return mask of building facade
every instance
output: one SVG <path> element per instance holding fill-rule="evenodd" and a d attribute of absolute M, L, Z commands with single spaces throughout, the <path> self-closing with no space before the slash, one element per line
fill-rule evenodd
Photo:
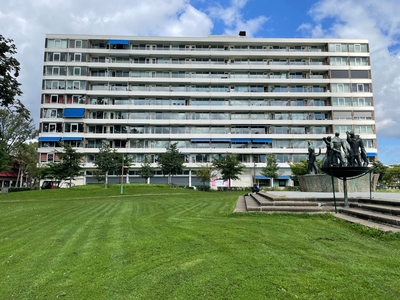
<path fill-rule="evenodd" d="M 120 152 L 131 157 L 133 162 L 125 171 L 124 182 L 143 182 L 138 173 L 143 159 L 148 158 L 157 170 L 157 159 L 169 143 L 176 143 L 185 157 L 185 170 L 173 180 L 180 185 L 199 185 L 193 171 L 220 155 L 235 153 L 246 167 L 246 172 L 232 186 L 250 186 L 256 179 L 259 184 L 269 185 L 270 181 L 259 173 L 268 155 L 274 153 L 281 169 L 281 176 L 273 185 L 278 186 L 291 185 L 289 164 L 307 157 L 308 140 L 317 148 L 326 149 L 322 138 L 339 132 L 344 140 L 346 131 L 353 131 L 363 138 L 369 159 L 374 160 L 377 154 L 373 93 L 368 40 L 347 39 L 287 39 L 247 38 L 243 32 L 238 36 L 180 37 L 141 37 L 47 34 L 45 46 L 40 119 L 39 156 L 41 164 L 58 160 L 54 153 L 61 142 L 69 144 L 84 153 L 84 171 L 77 184 L 93 183 L 94 161 L 99 148 L 104 140 Z M 151 183 L 166 182 L 166 178 L 158 170 Z M 119 182 L 120 174 L 110 174 L 110 182 Z"/>

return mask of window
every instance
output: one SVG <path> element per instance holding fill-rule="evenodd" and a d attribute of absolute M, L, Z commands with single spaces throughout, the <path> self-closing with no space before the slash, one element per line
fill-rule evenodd
<path fill-rule="evenodd" d="M 277 163 L 286 163 L 291 161 L 290 159 L 290 155 L 288 154 L 276 154 L 276 159 Z"/>
<path fill-rule="evenodd" d="M 82 48 L 82 40 L 75 40 L 75 48 Z"/>
<path fill-rule="evenodd" d="M 347 52 L 347 44 L 329 44 L 329 52 Z"/>
<path fill-rule="evenodd" d="M 73 75 L 76 76 L 80 76 L 81 74 L 81 68 L 79 67 L 74 67 L 73 71 Z"/>
<path fill-rule="evenodd" d="M 53 61 L 60 61 L 61 54 L 59 53 L 53 53 Z"/>
<path fill-rule="evenodd" d="M 351 44 L 347 45 L 349 46 L 349 52 L 367 52 L 367 45 L 365 44 Z"/>
<path fill-rule="evenodd" d="M 353 98 L 353 106 L 371 106 L 371 99 L 369 98 Z"/>
<path fill-rule="evenodd" d="M 350 106 L 350 98 L 338 98 L 334 97 L 333 99 L 332 97 L 332 105 L 335 106 Z"/>
<path fill-rule="evenodd" d="M 55 39 L 48 39 L 47 42 L 47 48 L 67 48 L 67 40 Z"/>
<path fill-rule="evenodd" d="M 341 93 L 346 92 L 350 92 L 350 88 L 349 84 L 337 84 L 333 83 L 332 86 L 332 92 L 340 92 L 338 93 L 343 92 Z"/>
<path fill-rule="evenodd" d="M 350 65 L 361 65 L 363 66 L 368 65 L 368 58 L 364 57 L 350 57 Z"/>
<path fill-rule="evenodd" d="M 347 57 L 331 57 L 330 60 L 330 65 L 346 65 L 348 64 L 347 59 Z"/>
<path fill-rule="evenodd" d="M 334 130 L 335 134 L 337 132 L 343 134 L 344 134 L 348 131 L 352 131 L 353 129 L 352 130 L 352 125 L 336 125 L 334 126 Z"/>
<path fill-rule="evenodd" d="M 370 88 L 369 84 L 363 84 L 353 83 L 352 86 L 352 91 L 355 92 L 370 92 Z"/>
<path fill-rule="evenodd" d="M 354 128 L 354 133 L 357 134 L 372 134 L 373 132 L 373 126 L 371 125 L 355 125 Z"/>

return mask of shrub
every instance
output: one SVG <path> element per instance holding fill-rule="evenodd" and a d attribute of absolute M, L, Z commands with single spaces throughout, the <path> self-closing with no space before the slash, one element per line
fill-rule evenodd
<path fill-rule="evenodd" d="M 26 187 L 20 187 L 22 188 L 16 187 L 9 187 L 8 190 L 8 192 L 17 192 L 26 191 L 30 191 L 31 189 L 32 188 Z"/>

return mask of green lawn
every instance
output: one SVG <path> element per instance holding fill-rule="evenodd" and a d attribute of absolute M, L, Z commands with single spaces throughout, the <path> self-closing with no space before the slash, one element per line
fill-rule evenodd
<path fill-rule="evenodd" d="M 329 215 L 296 215 L 249 213 L 233 213 L 239 192 L 202 192 L 185 189 L 125 185 L 125 195 L 119 195 L 119 186 L 112 186 L 107 189 L 99 186 L 78 187 L 70 189 L 50 190 L 0 194 L 0 299 L 54 299 L 60 297 L 67 299 L 301 299 L 400 299 L 400 239 L 398 234 L 386 235 L 336 219 Z"/>

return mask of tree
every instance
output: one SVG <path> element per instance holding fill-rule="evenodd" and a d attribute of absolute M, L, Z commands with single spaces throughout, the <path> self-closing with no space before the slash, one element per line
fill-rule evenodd
<path fill-rule="evenodd" d="M 202 166 L 198 169 L 196 171 L 196 175 L 203 184 L 203 188 L 204 192 L 206 190 L 205 185 L 207 183 L 209 184 L 211 180 L 212 177 L 216 175 L 214 170 L 213 167 L 207 164 Z"/>
<path fill-rule="evenodd" d="M 7 147 L 6 143 L 5 142 L 0 140 L 0 172 L 2 171 L 6 171 L 10 170 L 12 163 L 11 157 L 10 156 L 6 149 Z"/>
<path fill-rule="evenodd" d="M 300 159 L 300 162 L 294 163 L 290 163 L 289 166 L 291 170 L 292 175 L 290 176 L 293 181 L 294 181 L 295 185 L 298 185 L 298 176 L 305 175 L 307 174 L 308 166 L 308 162 L 304 159 Z"/>
<path fill-rule="evenodd" d="M 4 142 L 6 151 L 11 155 L 15 155 L 18 148 L 28 140 L 36 138 L 38 133 L 33 122 L 32 118 L 27 118 L 15 112 L 12 112 L 6 109 L 0 109 L 0 141 Z"/>
<path fill-rule="evenodd" d="M 179 172 L 183 170 L 184 156 L 185 155 L 181 154 L 177 148 L 177 143 L 170 143 L 166 148 L 166 152 L 159 155 L 159 158 L 158 163 L 164 175 L 168 175 L 169 180 L 168 180 L 171 185 L 173 185 L 173 176 L 177 174 Z"/>
<path fill-rule="evenodd" d="M 229 191 L 231 191 L 231 181 L 233 180 L 237 180 L 241 179 L 237 176 L 243 174 L 245 166 L 240 163 L 238 159 L 238 156 L 233 154 L 228 154 L 221 156 L 218 158 L 214 158 L 213 162 L 213 166 L 214 168 L 219 170 L 221 174 L 224 181 L 228 180 L 229 184 Z"/>
<path fill-rule="evenodd" d="M 40 170 L 37 166 L 38 159 L 37 152 L 38 145 L 37 141 L 32 143 L 23 143 L 17 148 L 15 157 L 19 165 L 19 177 L 20 187 L 22 187 L 23 178 L 25 174 L 26 176 L 27 185 L 30 187 L 33 185 L 33 187 L 40 178 Z"/>
<path fill-rule="evenodd" d="M 276 158 L 274 154 L 271 154 L 267 156 L 266 166 L 262 168 L 260 173 L 263 175 L 272 179 L 278 179 L 279 177 L 279 166 L 278 166 Z M 271 179 L 271 187 L 273 187 L 273 182 Z"/>
<path fill-rule="evenodd" d="M 384 175 L 383 182 L 389 185 L 397 185 L 399 184 L 400 176 L 400 165 L 394 165 L 387 168 Z"/>
<path fill-rule="evenodd" d="M 372 163 L 373 173 L 375 174 L 379 174 L 378 183 L 378 185 L 382 185 L 384 183 L 385 175 L 387 171 L 388 167 L 384 165 L 379 161 L 373 161 Z"/>
<path fill-rule="evenodd" d="M 49 164 L 49 172 L 52 176 L 54 178 L 61 181 L 64 180 L 70 180 L 70 186 L 72 186 L 72 181 L 75 177 L 79 175 L 82 169 L 81 164 L 82 164 L 81 159 L 84 155 L 84 153 L 78 153 L 76 149 L 67 144 L 61 144 L 63 151 L 55 151 L 56 156 L 58 156 L 61 162 L 54 162 Z"/>
<path fill-rule="evenodd" d="M 108 172 L 111 171 L 117 172 L 120 170 L 122 161 L 122 155 L 118 153 L 117 153 L 115 149 L 111 149 L 109 144 L 105 141 L 103 141 L 102 145 L 99 149 L 99 153 L 96 154 L 94 163 L 100 171 L 104 174 L 105 178 L 105 188 L 107 188 L 108 178 Z"/>
<path fill-rule="evenodd" d="M 94 170 L 93 173 L 93 178 L 97 180 L 98 182 L 99 183 L 106 180 L 104 179 L 106 178 L 104 174 L 101 170 Z"/>
<path fill-rule="evenodd" d="M 147 182 L 149 178 L 155 177 L 154 176 L 154 169 L 151 165 L 151 164 L 148 158 L 146 157 L 144 161 L 142 162 L 140 172 L 140 176 L 145 179 L 145 182 Z"/>
<path fill-rule="evenodd" d="M 20 101 L 20 100 L 15 98 L 22 95 L 22 92 L 20 88 L 20 84 L 17 80 L 20 70 L 20 64 L 17 59 L 13 57 L 17 52 L 16 47 L 12 39 L 6 38 L 0 35 L 0 106 L 5 108 L 11 111 L 12 110 L 26 119 L 29 119 L 30 113 Z"/>

